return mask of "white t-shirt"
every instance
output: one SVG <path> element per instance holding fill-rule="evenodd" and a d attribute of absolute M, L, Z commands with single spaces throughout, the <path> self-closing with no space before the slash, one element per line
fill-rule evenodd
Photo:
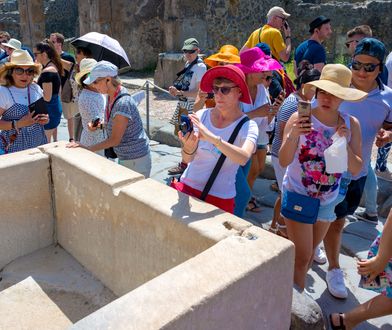
<path fill-rule="evenodd" d="M 385 65 L 388 70 L 388 77 L 387 86 L 391 88 L 392 88 L 392 52 L 390 52 L 386 60 Z"/>
<path fill-rule="evenodd" d="M 8 87 L 0 86 L 0 108 L 6 110 L 10 108 L 14 103 L 12 95 L 16 103 L 24 105 L 29 105 L 28 98 L 28 88 L 19 88 L 12 86 Z M 34 83 L 30 85 L 30 104 L 36 101 L 43 96 L 42 89 L 36 84 Z M 10 90 L 12 94 L 11 97 Z"/>
<path fill-rule="evenodd" d="M 206 66 L 203 62 L 199 62 L 192 66 L 191 71 L 192 72 L 193 72 L 192 78 L 190 82 L 189 89 L 189 91 L 194 91 L 198 82 L 199 84 L 204 74 L 207 70 Z M 196 98 L 189 98 L 188 96 L 188 99 L 190 99 L 194 100 Z"/>
<path fill-rule="evenodd" d="M 195 189 L 202 191 L 206 184 L 221 154 L 221 153 L 215 146 L 208 142 L 200 140 L 199 145 L 194 158 L 181 177 L 181 182 Z M 236 193 L 235 188 L 235 179 L 239 164 L 235 163 L 227 157 L 212 186 L 209 194 L 220 198 L 227 199 L 235 197 Z M 211 109 L 202 109 L 196 113 L 206 128 L 216 135 L 221 137 L 223 141 L 228 141 L 232 133 L 236 126 L 244 116 L 243 116 L 225 128 L 218 128 L 212 125 L 210 118 L 210 113 Z M 241 147 L 247 139 L 253 142 L 256 149 L 256 143 L 258 135 L 258 128 L 256 123 L 252 120 L 243 124 L 234 142 L 234 145 Z"/>
<path fill-rule="evenodd" d="M 265 104 L 269 104 L 270 102 L 269 93 L 265 86 L 260 83 L 257 87 L 257 91 L 256 98 L 253 104 L 248 104 L 241 102 L 241 108 L 244 113 L 249 112 Z M 258 117 L 252 119 L 257 123 L 259 131 L 259 135 L 257 143 L 264 145 L 268 144 L 269 139 L 267 133 L 266 133 L 269 129 L 268 117 Z"/>

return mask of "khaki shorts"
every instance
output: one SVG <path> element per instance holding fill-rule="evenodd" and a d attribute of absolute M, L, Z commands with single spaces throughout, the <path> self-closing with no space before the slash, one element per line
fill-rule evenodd
<path fill-rule="evenodd" d="M 78 104 L 74 102 L 66 103 L 62 102 L 62 107 L 63 115 L 65 119 L 70 119 L 74 117 L 79 111 L 78 108 Z"/>

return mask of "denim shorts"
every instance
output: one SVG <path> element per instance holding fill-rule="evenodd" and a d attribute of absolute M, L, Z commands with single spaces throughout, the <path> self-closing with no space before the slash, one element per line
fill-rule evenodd
<path fill-rule="evenodd" d="M 257 146 L 257 150 L 266 150 L 267 149 L 267 145 L 265 144 L 258 144 Z"/>
<path fill-rule="evenodd" d="M 339 194 L 335 200 L 330 203 L 326 205 L 321 205 L 319 209 L 318 216 L 318 221 L 327 222 L 331 222 L 336 221 L 337 217 L 335 213 L 335 207 L 339 204 L 345 199 L 344 195 Z"/>

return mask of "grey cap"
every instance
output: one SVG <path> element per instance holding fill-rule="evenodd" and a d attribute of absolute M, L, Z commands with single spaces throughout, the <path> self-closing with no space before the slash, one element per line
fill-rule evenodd
<path fill-rule="evenodd" d="M 90 72 L 89 76 L 83 81 L 84 84 L 89 85 L 91 84 L 99 78 L 112 77 L 114 77 L 118 75 L 118 67 L 115 65 L 107 61 L 98 61 L 94 66 Z"/>

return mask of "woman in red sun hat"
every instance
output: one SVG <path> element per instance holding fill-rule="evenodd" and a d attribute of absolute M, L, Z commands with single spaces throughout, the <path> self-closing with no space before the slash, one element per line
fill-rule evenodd
<path fill-rule="evenodd" d="M 210 189 L 205 201 L 231 213 L 234 213 L 235 179 L 239 165 L 244 165 L 255 151 L 258 134 L 257 124 L 251 120 L 247 120 L 247 116 L 241 111 L 240 102 L 250 103 L 251 100 L 243 72 L 238 68 L 232 65 L 214 67 L 206 72 L 201 81 L 200 90 L 209 93 L 213 92 L 216 104 L 214 108 L 201 109 L 196 113 L 189 115 L 191 125 L 178 133 L 182 146 L 182 159 L 189 164 L 187 168 L 180 178 L 180 182 L 173 182 L 172 187 L 189 195 L 200 198 L 221 154 L 227 156 Z M 240 123 L 241 125 L 233 144 L 228 142 L 233 132 Z"/>

